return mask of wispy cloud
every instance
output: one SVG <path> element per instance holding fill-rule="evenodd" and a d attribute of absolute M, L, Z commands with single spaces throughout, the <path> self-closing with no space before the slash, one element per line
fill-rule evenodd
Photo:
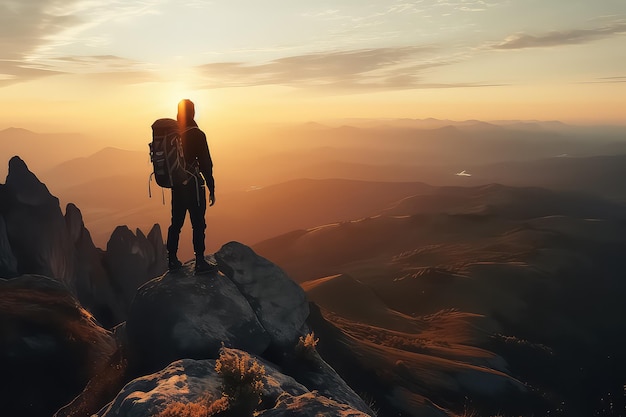
<path fill-rule="evenodd" d="M 626 22 L 617 22 L 610 25 L 589 29 L 576 29 L 565 31 L 554 31 L 538 35 L 526 34 L 516 34 L 508 37 L 502 42 L 492 45 L 492 48 L 509 50 L 514 49 L 549 47 L 568 45 L 583 44 L 602 39 L 613 37 L 613 36 L 626 34 Z"/>
<path fill-rule="evenodd" d="M 388 89 L 439 88 L 482 86 L 485 84 L 448 84 L 423 82 L 422 72 L 429 68 L 453 64 L 455 59 L 445 58 L 428 58 L 436 48 L 424 46 L 410 46 L 408 47 L 364 49 L 316 53 L 286 57 L 257 65 L 250 65 L 240 62 L 211 63 L 198 67 L 201 74 L 207 81 L 206 88 L 255 86 L 260 85 L 284 85 L 310 89 L 359 90 Z"/>
<path fill-rule="evenodd" d="M 498 0 L 436 0 L 434 4 L 436 6 L 443 7 L 447 7 L 456 10 L 464 12 L 481 12 L 487 10 L 488 8 L 498 4 Z"/>
<path fill-rule="evenodd" d="M 0 3 L 0 50 L 2 50 L 3 59 L 0 63 L 0 86 L 4 86 L 18 82 L 48 76 L 59 72 L 37 67 L 26 58 L 38 47 L 46 42 L 49 36 L 59 33 L 75 25 L 80 24 L 80 19 L 73 15 L 59 12 L 59 7 L 63 5 L 72 5 L 77 2 L 70 1 L 64 2 L 61 0 L 38 0 L 28 1 L 11 0 Z"/>
<path fill-rule="evenodd" d="M 592 81 L 584 82 L 587 83 L 599 83 L 603 84 L 622 83 L 626 83 L 626 76 L 614 76 L 612 77 L 601 77 L 596 79 Z"/>
<path fill-rule="evenodd" d="M 45 61 L 49 68 L 63 68 L 66 72 L 79 73 L 119 72 L 134 71 L 132 72 L 143 71 L 148 72 L 150 68 L 144 63 L 113 55 L 97 55 L 93 56 L 70 56 L 50 58 Z"/>
<path fill-rule="evenodd" d="M 123 19 L 135 15 L 149 13 L 156 0 L 148 0 L 130 3 L 119 0 L 108 1 L 100 0 L 7 0 L 0 3 L 0 50 L 2 50 L 2 59 L 0 63 L 0 87 L 57 74 L 71 72 L 76 65 L 65 67 L 61 63 L 71 63 L 67 58 L 54 58 L 56 46 L 79 42 L 86 43 L 79 35 L 81 31 L 110 19 Z M 87 56 L 86 60 L 93 59 Z"/>

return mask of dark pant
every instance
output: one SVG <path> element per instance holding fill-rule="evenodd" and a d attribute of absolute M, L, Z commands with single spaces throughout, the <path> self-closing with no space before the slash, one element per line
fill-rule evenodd
<path fill-rule="evenodd" d="M 179 236 L 186 216 L 186 212 L 189 211 L 193 234 L 193 245 L 195 254 L 197 258 L 204 256 L 205 246 L 205 234 L 206 224 L 205 220 L 206 204 L 205 186 L 196 187 L 195 180 L 186 185 L 178 187 L 172 189 L 172 213 L 171 224 L 168 229 L 168 233 L 166 246 L 170 256 L 176 256 L 179 240 Z"/>

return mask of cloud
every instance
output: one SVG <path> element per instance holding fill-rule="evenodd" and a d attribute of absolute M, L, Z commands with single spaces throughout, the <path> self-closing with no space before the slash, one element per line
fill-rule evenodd
<path fill-rule="evenodd" d="M 316 53 L 286 57 L 258 65 L 250 65 L 240 62 L 228 62 L 207 64 L 197 67 L 201 74 L 207 81 L 206 88 L 255 86 L 262 85 L 282 85 L 309 88 L 341 90 L 402 89 L 423 88 L 443 88 L 477 86 L 473 84 L 429 84 L 422 81 L 420 72 L 428 68 L 452 64 L 455 59 L 444 58 L 432 59 L 426 58 L 436 49 L 425 46 L 409 46 L 405 47 L 364 49 Z"/>
<path fill-rule="evenodd" d="M 86 40 L 78 35 L 81 31 L 94 25 L 100 24 L 107 19 L 121 19 L 152 12 L 151 8 L 157 0 L 145 0 L 141 2 L 129 4 L 121 0 L 89 0 L 3 0 L 0 4 L 0 48 L 2 55 L 0 62 L 0 87 L 53 75 L 70 72 L 76 65 L 65 67 L 59 64 L 71 62 L 66 58 L 53 58 L 55 47 L 59 45 L 67 45 L 73 42 L 82 42 Z M 88 61 L 94 57 L 84 57 Z"/>
<path fill-rule="evenodd" d="M 602 83 L 626 83 L 626 76 L 616 76 L 614 77 L 604 77 L 600 78 L 595 82 Z"/>
<path fill-rule="evenodd" d="M 607 84 L 626 83 L 626 76 L 614 76 L 610 77 L 600 77 L 595 79 L 591 81 L 586 81 L 580 83 L 584 84 Z"/>
<path fill-rule="evenodd" d="M 465 171 L 467 170 L 464 170 L 455 174 L 457 176 L 466 177 L 470 177 L 473 175 L 467 172 Z"/>
<path fill-rule="evenodd" d="M 508 37 L 502 42 L 491 46 L 495 49 L 506 49 L 504 50 L 546 47 L 581 44 L 588 43 L 597 40 L 609 38 L 618 35 L 626 34 L 626 22 L 618 22 L 610 25 L 592 29 L 577 29 L 565 31 L 554 31 L 540 35 L 522 34 L 517 34 Z"/>
<path fill-rule="evenodd" d="M 80 23 L 79 19 L 73 15 L 60 12 L 62 6 L 74 5 L 75 1 L 53 0 L 32 0 L 28 1 L 16 0 L 6 0 L 0 3 L 0 47 L 3 59 L 0 63 L 0 86 L 5 86 L 13 83 L 42 77 L 59 73 L 42 68 L 38 68 L 28 60 L 28 56 L 41 45 L 46 42 L 49 37 Z"/>
<path fill-rule="evenodd" d="M 32 68 L 22 64 L 23 63 L 7 60 L 0 60 L 0 87 L 4 87 L 25 80 L 31 80 L 47 76 L 60 74 L 60 72 L 48 69 L 36 68 Z"/>

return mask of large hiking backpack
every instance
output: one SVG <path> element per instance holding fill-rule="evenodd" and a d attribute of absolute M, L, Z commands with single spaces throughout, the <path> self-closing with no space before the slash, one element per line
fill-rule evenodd
<path fill-rule="evenodd" d="M 149 145 L 150 151 L 150 157 L 153 167 L 153 175 L 158 185 L 165 188 L 172 188 L 179 185 L 185 185 L 190 181 L 196 179 L 195 175 L 196 168 L 187 164 L 183 152 L 182 140 L 177 121 L 173 119 L 166 118 L 156 120 L 152 125 L 152 140 Z"/>

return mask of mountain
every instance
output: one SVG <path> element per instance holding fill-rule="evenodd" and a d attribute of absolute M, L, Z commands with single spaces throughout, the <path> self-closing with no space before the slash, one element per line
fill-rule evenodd
<path fill-rule="evenodd" d="M 623 295 L 626 212 L 624 204 L 590 194 L 494 184 L 471 187 L 439 187 L 418 183 L 387 183 L 340 180 L 297 180 L 236 194 L 226 207 L 240 207 L 242 212 L 219 213 L 224 224 L 242 231 L 260 224 L 256 232 L 287 231 L 251 247 L 235 242 L 226 243 L 209 258 L 218 268 L 207 275 L 195 275 L 191 261 L 181 271 L 161 274 L 165 257 L 160 227 L 154 226 L 148 235 L 121 225 L 113 230 L 105 250 L 95 248 L 77 205 L 68 204 L 63 215 L 58 201 L 19 158 L 12 158 L 6 184 L 0 185 L 0 270 L 4 297 L 0 298 L 2 322 L 1 362 L 12 363 L 8 379 L 19 382 L 11 392 L 23 393 L 32 385 L 31 399 L 15 394 L 3 399 L 10 414 L 67 416 L 76 415 L 169 415 L 210 407 L 227 406 L 238 416 L 257 409 L 258 415 L 372 415 L 375 407 L 379 416 L 452 416 L 471 411 L 480 415 L 609 415 L 603 399 L 623 393 L 625 335 Z M 107 332 L 97 322 L 118 323 L 124 321 Z M 49 385 L 62 372 L 65 384 Z M 242 372 L 250 383 L 241 388 Z M 27 400 L 38 408 L 22 407 Z"/>
<path fill-rule="evenodd" d="M 557 189 L 583 191 L 619 200 L 626 201 L 626 188 L 623 184 L 623 179 L 626 175 L 626 153 L 616 155 L 605 155 L 585 157 L 575 157 L 564 155 L 560 157 L 542 159 L 534 161 L 501 163 L 468 168 L 472 174 L 471 182 L 498 182 L 511 185 L 524 186 L 532 185 Z"/>
<path fill-rule="evenodd" d="M 18 155 L 28 163 L 34 169 L 39 172 L 49 169 L 69 159 L 85 156 L 98 150 L 100 146 L 93 140 L 81 134 L 69 133 L 37 133 L 21 128 L 9 128 L 0 131 L 0 168 L 0 178 L 4 178 L 7 173 L 5 163 L 12 157 Z"/>
<path fill-rule="evenodd" d="M 216 190 L 218 202 L 207 210 L 207 243 L 209 247 L 223 241 L 234 240 L 246 242 L 256 242 L 295 229 L 312 227 L 322 223 L 341 221 L 368 216 L 385 209 L 399 200 L 429 187 L 422 183 L 404 183 L 357 181 L 336 179 L 318 180 L 299 179 L 256 189 L 220 192 L 219 182 Z M 134 225 L 144 230 L 157 223 L 167 226 L 170 221 L 170 191 L 166 190 L 161 195 L 161 188 L 152 186 L 152 198 L 148 197 L 148 177 L 132 177 L 115 175 L 60 189 L 53 188 L 64 202 L 74 202 L 79 206 L 97 246 L 104 245 L 116 226 L 121 224 Z M 191 257 L 189 229 L 184 227 L 181 237 L 181 255 Z"/>
<path fill-rule="evenodd" d="M 317 334 L 329 342 L 319 350 L 356 390 L 367 391 L 382 410 L 409 410 L 428 400 L 444 408 L 461 412 L 462 396 L 478 414 L 545 415 L 561 411 L 569 416 L 608 415 L 602 400 L 606 395 L 619 396 L 624 387 L 620 376 L 626 367 L 622 352 L 626 347 L 623 298 L 626 288 L 622 273 L 626 268 L 622 252 L 626 249 L 626 205 L 591 195 L 498 185 L 474 187 L 438 187 L 405 199 L 376 216 L 291 232 L 254 245 L 255 251 L 278 262 L 323 309 L 315 316 Z M 460 360 L 465 364 L 488 365 L 523 383 L 528 391 L 514 389 L 516 383 L 497 378 L 496 374 L 459 377 L 478 382 L 487 392 L 452 384 L 446 377 L 470 372 L 470 368 L 453 368 L 445 360 Z"/>
<path fill-rule="evenodd" d="M 43 181 L 61 189 L 108 178 L 112 176 L 119 176 L 142 177 L 147 182 L 151 170 L 151 166 L 147 152 L 131 151 L 109 147 L 100 150 L 88 156 L 70 159 L 42 172 L 41 176 Z"/>

